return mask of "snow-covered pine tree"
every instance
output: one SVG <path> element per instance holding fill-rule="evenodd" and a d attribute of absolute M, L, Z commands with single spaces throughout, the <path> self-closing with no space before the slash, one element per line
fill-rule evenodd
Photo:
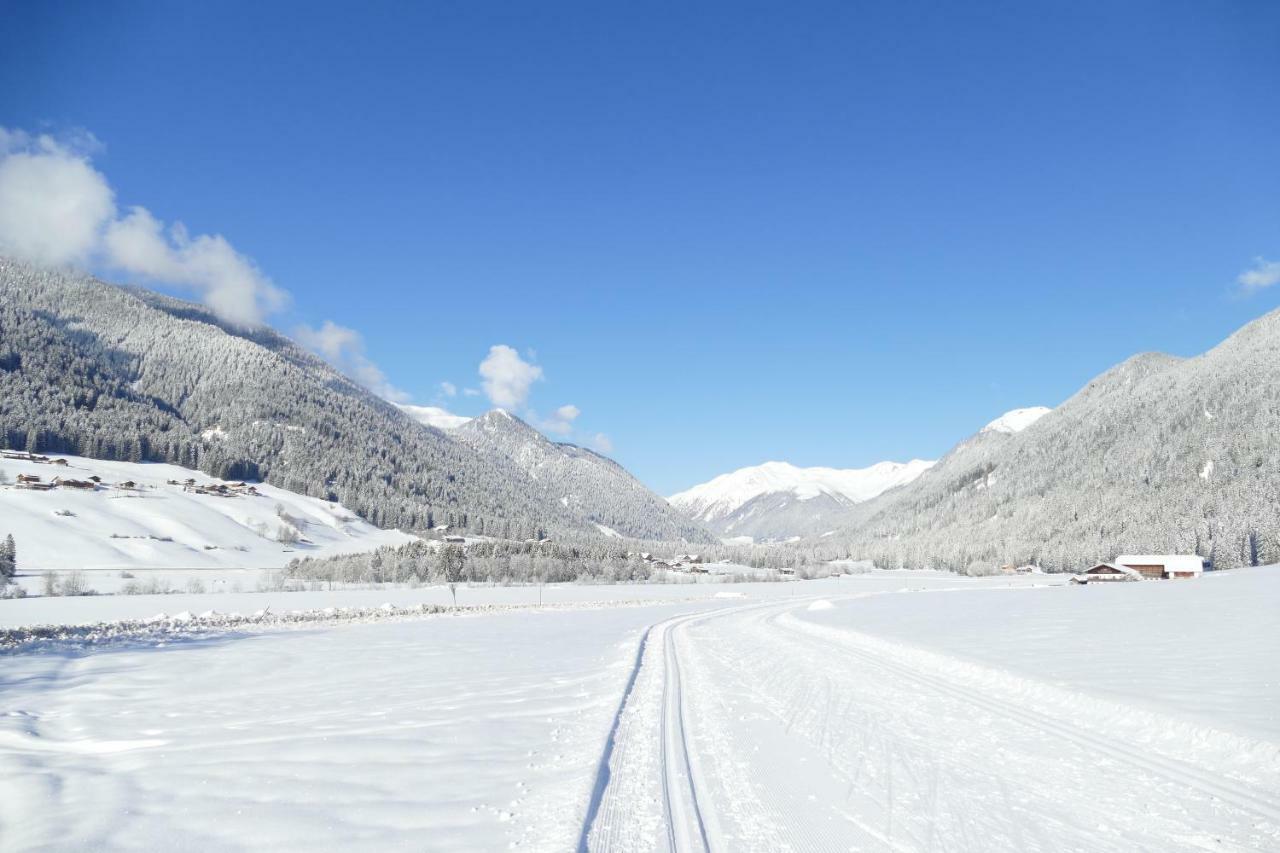
<path fill-rule="evenodd" d="M 16 574 L 16 544 L 13 536 L 10 532 L 0 543 L 0 577 L 6 582 Z"/>

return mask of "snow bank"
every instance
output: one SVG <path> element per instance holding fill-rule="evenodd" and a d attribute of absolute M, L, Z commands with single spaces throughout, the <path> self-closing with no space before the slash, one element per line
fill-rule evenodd
<path fill-rule="evenodd" d="M 365 623 L 413 619 L 434 615 L 471 616 L 525 610 L 559 611 L 627 607 L 649 607 L 680 602 L 641 599 L 636 600 L 586 601 L 540 605 L 501 605 L 489 604 L 454 607 L 426 604 L 400 608 L 387 602 L 377 607 L 331 608 L 273 612 L 269 609 L 261 609 L 249 615 L 208 611 L 197 616 L 186 610 L 173 615 L 162 613 L 138 620 L 124 620 L 83 625 L 39 625 L 0 629 L 0 655 L 55 650 L 83 651 L 110 644 L 125 643 L 161 643 L 199 638 L 230 631 L 282 629 L 292 627 L 321 627 L 345 623 Z"/>

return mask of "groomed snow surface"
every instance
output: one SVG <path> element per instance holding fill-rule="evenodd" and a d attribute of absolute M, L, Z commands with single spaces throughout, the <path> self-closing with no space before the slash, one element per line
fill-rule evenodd
<path fill-rule="evenodd" d="M 0 537 L 11 532 L 16 540 L 20 572 L 75 569 L 99 570 L 226 569 L 233 575 L 245 568 L 282 567 L 292 558 L 362 551 L 411 541 L 412 537 L 397 531 L 381 531 L 338 504 L 296 494 L 270 485 L 252 484 L 259 494 L 205 495 L 179 485 L 192 478 L 200 486 L 227 482 L 176 465 L 117 462 L 67 456 L 68 466 L 0 458 L 0 506 Z M 49 484 L 55 477 L 83 481 L 97 475 L 105 484 L 90 492 L 64 487 L 49 491 L 35 491 L 16 487 L 19 475 L 34 476 Z M 133 481 L 135 488 L 119 487 Z"/>
<path fill-rule="evenodd" d="M 659 587 L 548 587 L 558 607 L 450 614 L 147 641 L 7 656 L 0 682 L 0 846 L 7 850 L 155 849 L 418 850 L 1260 850 L 1280 848 L 1280 622 L 1280 567 L 1213 574 L 1193 581 L 1067 588 L 1046 577 L 970 579 L 922 572 L 878 572 L 823 581 L 671 587 L 697 599 L 594 607 L 622 588 L 639 598 Z M 468 589 L 475 604 L 487 590 Z"/>

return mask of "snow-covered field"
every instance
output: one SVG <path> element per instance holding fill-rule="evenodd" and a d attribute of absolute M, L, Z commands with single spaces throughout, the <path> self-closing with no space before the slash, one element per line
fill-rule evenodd
<path fill-rule="evenodd" d="M 1280 568 L 1229 572 L 1199 580 L 1088 588 L 1034 586 L 1047 578 L 971 579 L 925 573 L 880 573 L 805 583 L 545 588 L 544 594 L 579 597 L 695 595 L 666 604 L 517 610 L 249 633 L 7 656 L 0 682 L 0 846 L 7 850 L 168 849 L 900 850 L 1260 850 L 1280 847 L 1280 680 L 1274 651 L 1280 647 Z M 536 592 L 533 588 L 467 590 L 476 598 Z"/>
<path fill-rule="evenodd" d="M 225 496 L 197 493 L 180 485 L 193 478 L 197 485 L 227 483 L 192 470 L 169 464 L 116 462 L 67 456 L 68 466 L 0 458 L 0 513 L 0 537 L 10 532 L 16 539 L 19 571 L 30 575 L 39 570 L 97 570 L 114 573 L 152 569 L 239 569 L 281 567 L 294 557 L 331 555 L 402 544 L 413 538 L 396 531 L 378 530 L 338 504 L 296 494 L 270 485 L 253 484 L 258 494 Z M 36 476 L 46 484 L 56 477 L 84 481 L 97 475 L 104 483 L 92 492 L 62 487 L 48 492 L 17 488 L 20 475 Z M 96 578 L 99 591 L 110 582 L 105 576 Z M 124 482 L 134 482 L 137 488 L 120 488 Z M 218 578 L 231 586 L 238 578 Z"/>
<path fill-rule="evenodd" d="M 445 585 L 418 586 L 386 584 L 357 587 L 258 591 L 258 585 L 270 574 L 260 569 L 134 572 L 139 580 L 154 573 L 179 590 L 191 579 L 209 580 L 205 592 L 152 595 L 106 595 L 79 597 L 33 597 L 0 601 L 0 628 L 44 624 L 86 624 L 104 621 L 142 619 L 161 613 L 220 611 L 250 613 L 268 606 L 277 612 L 336 607 L 376 607 L 387 603 L 399 608 L 454 604 L 453 596 Z M 746 567 L 715 564 L 719 572 L 705 575 L 668 574 L 669 582 L 609 585 L 577 584 L 514 585 L 460 584 L 456 591 L 458 606 L 557 604 L 603 601 L 672 600 L 734 598 L 746 595 L 794 595 L 809 587 L 797 582 L 727 583 L 722 575 L 750 573 Z M 102 592 L 112 591 L 122 582 L 116 573 L 86 572 L 90 585 Z M 954 575 L 919 572 L 882 573 L 885 578 L 897 576 L 899 585 L 916 584 L 927 577 L 955 580 Z M 20 581 L 38 590 L 39 576 L 19 577 Z M 832 583 L 849 582 L 845 579 L 832 579 Z"/>

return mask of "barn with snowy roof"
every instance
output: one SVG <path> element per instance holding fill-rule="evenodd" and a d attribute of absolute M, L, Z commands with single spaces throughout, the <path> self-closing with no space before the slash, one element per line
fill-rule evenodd
<path fill-rule="evenodd" d="M 1204 570 L 1204 560 L 1198 555 L 1122 555 L 1116 558 L 1115 564 L 1139 571 L 1145 578 L 1156 579 L 1180 579 L 1200 577 Z"/>

